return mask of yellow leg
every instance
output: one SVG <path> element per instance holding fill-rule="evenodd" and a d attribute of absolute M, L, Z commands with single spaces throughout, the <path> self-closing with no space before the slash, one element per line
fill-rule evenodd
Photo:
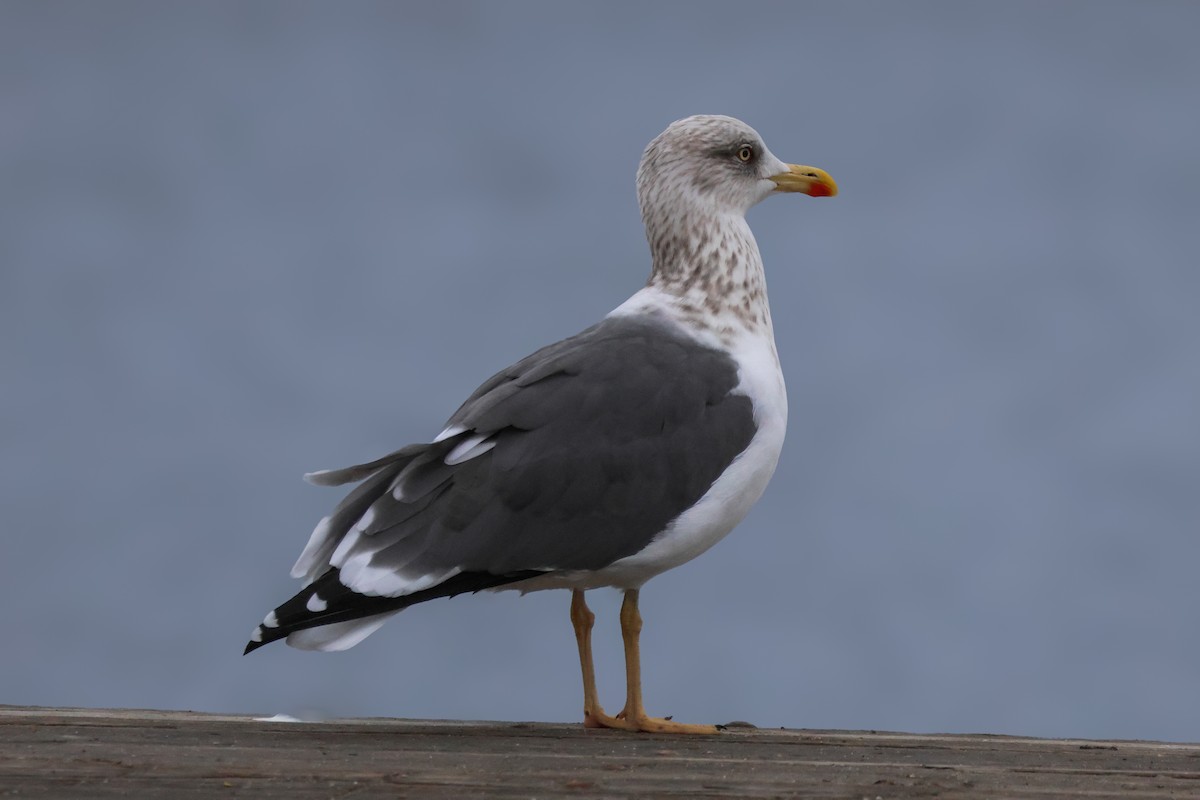
<path fill-rule="evenodd" d="M 594 624 L 595 617 L 586 604 L 583 590 L 573 590 L 570 614 L 577 641 L 584 687 L 584 727 L 606 727 L 597 720 L 606 716 L 598 701 L 591 647 L 591 631 Z"/>
<path fill-rule="evenodd" d="M 659 733 L 698 734 L 717 734 L 718 730 L 715 726 L 678 723 L 670 720 L 649 717 L 643 708 L 640 674 L 640 652 L 639 641 L 642 628 L 642 621 L 638 608 L 639 590 L 633 589 L 625 592 L 620 615 L 621 626 L 625 649 L 627 693 L 625 708 L 617 717 L 608 717 L 595 704 L 595 711 L 589 715 L 585 712 L 585 724 L 594 727 L 606 727 L 634 731 Z M 588 665 L 585 669 L 585 706 L 587 702 L 587 684 L 590 665 L 590 639 L 589 635 L 588 654 Z M 583 644 L 581 639 L 581 661 L 583 652 Z M 592 678 L 594 701 L 594 674 Z"/>

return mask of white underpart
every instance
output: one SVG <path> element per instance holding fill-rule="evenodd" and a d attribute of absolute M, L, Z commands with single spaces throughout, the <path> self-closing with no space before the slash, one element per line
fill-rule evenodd
<path fill-rule="evenodd" d="M 490 434 L 477 434 L 465 439 L 461 442 L 445 456 L 444 463 L 449 466 L 453 466 L 462 463 L 485 453 L 492 449 L 496 444 L 495 440 L 489 438 Z"/>
<path fill-rule="evenodd" d="M 287 636 L 286 641 L 289 646 L 305 650 L 338 651 L 353 647 L 379 628 L 390 617 L 397 612 L 393 611 L 346 622 L 336 623 L 294 632 Z"/>
<path fill-rule="evenodd" d="M 782 449 L 787 421 L 786 389 L 772 338 L 746 333 L 734 340 L 731 354 L 738 365 L 740 380 L 735 392 L 748 396 L 752 400 L 757 431 L 746 450 L 735 459 L 697 503 L 678 517 L 647 547 L 638 553 L 618 561 L 601 571 L 609 583 L 625 588 L 635 588 L 659 573 L 678 566 L 705 552 L 737 525 L 761 496 L 774 472 Z"/>
<path fill-rule="evenodd" d="M 749 445 L 729 466 L 695 505 L 681 514 L 644 549 L 597 571 L 555 574 L 497 588 L 516 589 L 524 592 L 555 588 L 596 588 L 600 587 L 637 588 L 656 575 L 680 565 L 700 555 L 726 536 L 745 516 L 764 491 L 776 467 L 782 447 L 787 421 L 786 390 L 769 322 L 765 329 L 749 330 L 738 326 L 732 340 L 718 344 L 712 331 L 699 330 L 681 320 L 674 297 L 650 285 L 613 311 L 611 315 L 654 313 L 676 320 L 689 334 L 711 346 L 728 349 L 738 366 L 740 382 L 734 391 L 751 398 L 757 430 Z"/>
<path fill-rule="evenodd" d="M 318 613 L 325 611 L 328 606 L 327 602 L 318 595 L 315 592 L 308 600 L 306 603 L 306 609 L 311 612 Z"/>

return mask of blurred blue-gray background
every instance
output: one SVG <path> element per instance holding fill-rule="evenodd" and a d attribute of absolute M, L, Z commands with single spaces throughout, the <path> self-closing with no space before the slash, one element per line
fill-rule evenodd
<path fill-rule="evenodd" d="M 242 659 L 250 628 L 296 587 L 286 574 L 315 522 L 340 495 L 301 483 L 301 472 L 362 461 L 433 433 L 480 380 L 531 350 L 592 323 L 641 285 L 649 268 L 632 183 L 641 148 L 671 120 L 694 113 L 730 113 L 755 126 L 780 158 L 825 167 L 843 187 L 838 199 L 775 198 L 750 213 L 765 259 L 792 410 L 788 444 L 768 494 L 736 532 L 701 559 L 651 582 L 644 592 L 646 693 L 650 710 L 690 721 L 748 720 L 760 725 L 1200 740 L 1200 47 L 1200 6 L 1190 2 L 828 3 L 9 3 L 0 4 L 0 640 L 0 702 L 333 715 L 578 720 L 582 700 L 565 594 L 495 595 L 433 602 L 402 614 L 353 651 L 324 655 L 275 646 Z M 615 592 L 595 592 L 603 699 L 618 709 L 623 690 Z"/>

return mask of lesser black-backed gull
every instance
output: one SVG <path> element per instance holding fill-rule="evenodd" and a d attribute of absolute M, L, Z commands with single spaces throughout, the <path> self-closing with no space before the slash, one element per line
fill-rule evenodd
<path fill-rule="evenodd" d="M 638 198 L 653 261 L 648 284 L 597 324 L 572 337 L 548 346 L 488 379 L 456 411 L 433 442 L 409 445 L 370 463 L 305 476 L 319 486 L 361 482 L 316 528 L 291 573 L 306 586 L 257 626 L 245 652 L 279 639 L 303 649 L 339 650 L 354 646 L 399 610 L 427 600 L 483 590 L 571 589 L 571 614 L 583 673 L 585 726 L 658 732 L 713 733 L 717 728 L 650 718 L 641 704 L 638 591 L 646 581 L 703 553 L 731 530 L 760 497 L 778 462 L 787 420 L 785 385 L 778 360 L 759 249 L 744 217 L 748 209 L 775 192 L 836 195 L 836 184 L 823 170 L 780 162 L 751 127 L 727 116 L 694 116 L 673 123 L 646 147 L 637 174 Z M 590 639 L 594 617 L 583 600 L 586 589 L 613 587 L 625 591 L 620 617 L 625 648 L 627 695 L 623 712 L 609 717 L 597 700 Z"/>

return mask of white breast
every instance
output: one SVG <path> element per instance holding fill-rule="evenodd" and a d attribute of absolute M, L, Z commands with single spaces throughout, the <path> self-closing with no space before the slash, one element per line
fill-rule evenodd
<path fill-rule="evenodd" d="M 785 435 L 787 416 L 786 390 L 769 324 L 765 330 L 741 331 L 729 341 L 719 342 L 711 331 L 689 331 L 707 344 L 729 349 L 738 366 L 740 380 L 735 392 L 748 396 L 752 400 L 757 430 L 748 447 L 735 459 L 697 503 L 678 517 L 644 549 L 595 572 L 547 575 L 512 587 L 527 591 L 549 588 L 595 588 L 600 587 L 637 588 L 656 575 L 685 563 L 709 549 L 733 529 L 762 495 L 776 467 Z M 653 289 L 647 287 L 612 313 L 644 313 L 651 306 L 662 309 Z"/>
<path fill-rule="evenodd" d="M 599 584 L 635 589 L 657 574 L 685 563 L 706 551 L 733 529 L 762 495 L 776 467 L 783 443 L 787 419 L 786 392 L 773 341 L 769 338 L 746 335 L 737 344 L 733 354 L 739 365 L 740 383 L 735 391 L 751 397 L 757 430 L 746 450 L 736 458 L 698 503 L 675 519 L 648 547 L 601 570 L 595 577 L 604 579 Z"/>

